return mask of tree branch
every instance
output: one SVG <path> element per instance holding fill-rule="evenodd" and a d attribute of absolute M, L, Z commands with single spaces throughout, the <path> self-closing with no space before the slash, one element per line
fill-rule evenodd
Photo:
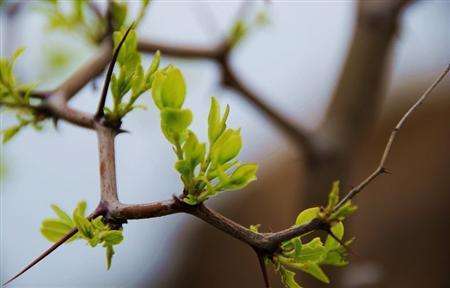
<path fill-rule="evenodd" d="M 223 49 L 223 45 L 222 43 L 214 47 L 193 47 L 185 45 L 181 46 L 173 46 L 141 39 L 138 42 L 138 50 L 144 53 L 156 53 L 158 50 L 165 55 L 175 57 L 191 59 L 200 59 L 213 60 L 213 61 L 219 57 L 219 55 Z"/>
<path fill-rule="evenodd" d="M 92 129 L 94 128 L 94 115 L 73 109 L 68 106 L 67 102 L 88 83 L 94 78 L 102 72 L 110 60 L 112 50 L 110 40 L 105 40 L 101 46 L 99 52 L 86 63 L 77 70 L 45 99 L 42 105 L 47 112 L 58 119 L 62 119 L 72 124 L 82 127 Z"/>
<path fill-rule="evenodd" d="M 349 200 L 355 196 L 371 182 L 377 177 L 382 174 L 386 173 L 385 164 L 391 150 L 392 145 L 396 137 L 398 132 L 403 126 L 403 125 L 410 115 L 414 112 L 416 108 L 422 104 L 428 96 L 443 79 L 447 75 L 450 70 L 450 63 L 446 68 L 432 84 L 415 103 L 403 116 L 392 131 L 381 158 L 380 162 L 375 171 L 364 180 L 358 185 L 349 191 L 347 195 L 341 199 L 341 201 L 335 206 L 334 210 L 337 210 Z"/>
<path fill-rule="evenodd" d="M 95 125 L 95 129 L 97 133 L 98 140 L 99 158 L 100 175 L 101 191 L 101 201 L 108 206 L 118 203 L 118 197 L 116 179 L 115 154 L 115 137 L 117 133 L 114 129 L 104 126 L 96 121 Z"/>

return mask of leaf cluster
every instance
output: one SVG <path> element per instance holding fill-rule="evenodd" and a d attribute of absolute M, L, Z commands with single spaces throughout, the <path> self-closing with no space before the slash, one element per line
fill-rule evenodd
<path fill-rule="evenodd" d="M 64 1 L 52 0 L 46 0 L 47 4 L 44 9 L 40 9 L 48 16 L 48 26 L 52 29 L 58 29 L 77 33 L 87 40 L 91 43 L 96 44 L 100 43 L 108 32 L 117 31 L 127 25 L 128 13 L 128 6 L 127 1 L 119 1 L 115 0 L 109 1 L 110 7 L 110 16 L 100 15 L 101 11 L 97 8 L 92 8 L 96 5 L 95 1 L 89 0 L 76 0 L 70 1 L 70 7 L 64 7 L 60 4 Z M 144 16 L 150 1 L 148 0 L 141 0 L 141 6 L 138 12 L 136 23 L 140 22 Z"/>
<path fill-rule="evenodd" d="M 123 238 L 122 230 L 113 230 L 108 225 L 103 222 L 103 217 L 100 216 L 90 221 L 85 215 L 86 207 L 86 202 L 83 201 L 78 203 L 77 207 L 74 210 L 71 218 L 69 215 L 56 205 L 51 206 L 57 217 L 45 219 L 42 223 L 41 228 L 41 232 L 44 237 L 51 242 L 56 242 L 69 233 L 72 229 L 77 228 L 78 232 L 67 241 L 67 243 L 80 239 L 84 239 L 91 247 L 95 247 L 98 245 L 102 245 L 106 250 L 107 269 L 110 269 L 112 258 L 114 254 L 114 246 L 119 244 L 122 242 Z"/>
<path fill-rule="evenodd" d="M 300 287 L 295 278 L 296 273 L 291 270 L 299 270 L 312 276 L 325 283 L 331 282 L 323 270 L 321 266 L 336 266 L 340 267 L 348 265 L 346 247 L 352 243 L 353 239 L 343 242 L 344 228 L 343 220 L 357 209 L 350 201 L 333 213 L 334 208 L 339 201 L 339 182 L 335 181 L 329 194 L 327 207 L 314 207 L 306 209 L 299 214 L 296 220 L 295 226 L 306 225 L 316 218 L 320 218 L 326 221 L 332 225 L 324 243 L 320 237 L 316 237 L 306 243 L 305 238 L 305 234 L 282 243 L 280 251 L 269 257 L 266 258 L 266 263 L 272 264 L 280 276 L 282 283 L 289 288 L 298 288 Z"/>
<path fill-rule="evenodd" d="M 228 43 L 230 47 L 234 47 L 241 43 L 243 39 L 244 39 L 248 36 L 250 31 L 268 25 L 269 21 L 267 12 L 263 10 L 257 13 L 254 18 L 250 21 L 246 21 L 242 19 L 237 20 L 233 25 L 230 30 L 228 36 Z"/>
<path fill-rule="evenodd" d="M 159 50 L 154 56 L 151 64 L 145 72 L 141 62 L 141 58 L 140 54 L 137 50 L 137 36 L 135 30 L 131 30 L 120 51 L 117 60 L 119 68 L 119 72 L 112 75 L 111 82 L 111 90 L 113 102 L 111 108 L 105 106 L 105 117 L 107 121 L 113 124 L 117 124 L 128 113 L 135 109 L 143 106 L 135 103 L 141 95 L 152 87 L 153 80 L 160 63 L 160 55 Z M 124 36 L 125 30 L 114 32 L 114 41 L 116 48 Z"/>
<path fill-rule="evenodd" d="M 241 163 L 236 160 L 242 147 L 242 141 L 239 129 L 228 128 L 226 123 L 230 110 L 228 105 L 222 115 L 219 103 L 216 98 L 212 97 L 210 110 L 208 118 L 208 143 L 201 143 L 196 135 L 189 127 L 193 118 L 192 110 L 183 107 L 186 91 L 186 85 L 181 71 L 173 65 L 156 71 L 152 89 L 152 96 L 156 107 L 160 110 L 162 131 L 167 140 L 173 145 L 173 149 L 177 157 L 175 168 L 180 174 L 184 185 L 185 196 L 184 201 L 189 204 L 194 205 L 204 201 L 220 192 L 242 189 L 256 179 L 257 164 Z"/>
<path fill-rule="evenodd" d="M 14 74 L 14 68 L 16 61 L 24 51 L 24 47 L 14 52 L 10 59 L 6 58 L 0 58 L 0 109 L 14 110 L 18 122 L 19 123 L 2 131 L 3 137 L 3 143 L 5 143 L 12 139 L 21 129 L 27 126 L 31 126 L 37 129 L 42 129 L 41 122 L 46 119 L 46 116 L 37 109 L 35 105 L 36 104 L 30 96 L 36 85 L 28 84 L 21 84 L 16 78 Z"/>

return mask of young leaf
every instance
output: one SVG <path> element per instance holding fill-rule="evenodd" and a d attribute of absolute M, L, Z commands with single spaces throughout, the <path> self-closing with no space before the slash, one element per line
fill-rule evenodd
<path fill-rule="evenodd" d="M 301 262 L 319 262 L 323 260 L 326 256 L 327 251 L 319 237 L 314 238 L 314 239 L 307 243 L 302 245 L 301 250 L 301 254 L 296 257 L 296 261 Z"/>
<path fill-rule="evenodd" d="M 112 258 L 115 253 L 112 245 L 107 245 L 105 246 L 106 250 L 106 261 L 107 269 L 109 270 L 111 266 L 112 260 Z"/>
<path fill-rule="evenodd" d="M 357 210 L 357 206 L 353 205 L 350 199 L 346 203 L 338 209 L 338 210 L 331 214 L 330 219 L 335 220 L 342 221 L 347 217 L 352 214 Z"/>
<path fill-rule="evenodd" d="M 222 118 L 220 116 L 220 105 L 215 97 L 211 97 L 211 103 L 210 110 L 208 118 L 208 136 L 211 147 L 220 135 L 225 131 L 226 127 L 226 121 L 228 117 L 229 113 L 229 105 L 227 105 L 224 114 Z"/>
<path fill-rule="evenodd" d="M 214 144 L 211 150 L 211 154 L 213 161 L 219 165 L 224 164 L 233 159 L 238 155 L 242 147 L 242 141 L 240 133 L 240 130 L 227 129 L 223 133 L 217 140 Z"/>
<path fill-rule="evenodd" d="M 307 262 L 298 267 L 303 271 L 311 275 L 317 279 L 325 283 L 330 283 L 330 281 L 328 277 L 323 271 L 318 264 L 311 262 Z"/>
<path fill-rule="evenodd" d="M 72 220 L 69 215 L 65 212 L 58 206 L 53 204 L 52 206 L 51 204 L 51 208 L 59 218 L 62 221 L 68 225 L 70 225 L 72 228 L 74 225 L 74 224 Z"/>
<path fill-rule="evenodd" d="M 228 182 L 221 188 L 224 190 L 234 190 L 241 189 L 248 185 L 251 182 L 256 180 L 256 174 L 258 167 L 258 165 L 254 164 L 242 164 L 233 172 L 229 178 Z"/>
<path fill-rule="evenodd" d="M 342 240 L 344 233 L 344 226 L 342 222 L 337 222 L 331 229 L 331 231 L 335 237 L 336 236 L 339 240 Z M 328 249 L 334 249 L 340 246 L 340 243 L 334 239 L 331 235 L 328 235 L 325 243 L 325 247 Z"/>
<path fill-rule="evenodd" d="M 161 71 L 155 72 L 155 78 L 152 85 L 152 96 L 155 103 L 160 110 L 167 108 L 175 108 L 179 109 L 183 105 L 185 97 L 186 89 L 184 79 L 179 69 L 173 66 L 170 66 L 165 69 Z"/>
<path fill-rule="evenodd" d="M 328 198 L 328 203 L 326 209 L 326 211 L 332 211 L 332 210 L 336 205 L 339 201 L 339 181 L 334 181 L 330 192 Z"/>
<path fill-rule="evenodd" d="M 298 226 L 307 224 L 318 216 L 320 209 L 319 207 L 311 207 L 313 208 L 309 208 L 301 212 L 297 217 L 295 225 L 299 225 Z"/>
<path fill-rule="evenodd" d="M 3 142 L 4 144 L 11 140 L 21 129 L 22 127 L 23 126 L 19 124 L 8 128 L 7 129 L 2 131 L 3 137 Z"/>
<path fill-rule="evenodd" d="M 286 288 L 301 288 L 301 286 L 296 282 L 295 277 L 295 273 L 287 269 L 282 266 L 280 266 L 279 271 L 281 278 L 282 283 L 284 284 Z"/>
<path fill-rule="evenodd" d="M 167 139 L 173 144 L 177 137 L 184 132 L 186 132 L 186 130 L 191 123 L 193 117 L 192 112 L 188 109 L 180 109 L 166 108 L 161 111 L 161 126 L 164 133 Z"/>

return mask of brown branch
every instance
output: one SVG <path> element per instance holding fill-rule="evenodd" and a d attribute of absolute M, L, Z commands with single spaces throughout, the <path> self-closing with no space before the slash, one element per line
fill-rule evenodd
<path fill-rule="evenodd" d="M 403 125 L 408 118 L 415 110 L 419 106 L 420 106 L 435 88 L 444 78 L 450 70 L 450 64 L 446 68 L 432 84 L 422 95 L 415 103 L 403 116 L 392 131 L 379 163 L 377 167 L 374 172 L 365 179 L 358 185 L 349 191 L 347 195 L 341 199 L 341 201 L 336 205 L 334 209 L 335 211 L 344 205 L 347 201 L 351 199 L 355 196 L 371 182 L 381 174 L 386 173 L 385 164 L 391 150 L 392 145 L 397 135 L 399 130 L 403 127 Z"/>
<path fill-rule="evenodd" d="M 94 78 L 102 72 L 110 60 L 112 50 L 110 41 L 105 41 L 101 46 L 99 52 L 86 63 L 77 70 L 54 91 L 50 96 L 46 97 L 42 105 L 49 114 L 58 119 L 62 119 L 72 124 L 82 127 L 93 129 L 94 127 L 94 115 L 73 109 L 68 106 L 67 102 L 88 83 Z"/>
<path fill-rule="evenodd" d="M 64 95 L 64 99 L 68 101 L 94 78 L 102 73 L 110 61 L 112 57 L 112 47 L 110 39 L 106 39 L 100 46 L 99 51 L 95 55 L 90 58 L 90 60 L 83 65 L 77 70 L 65 81 L 55 90 L 63 95 Z"/>
<path fill-rule="evenodd" d="M 150 53 L 154 53 L 159 50 L 164 55 L 182 58 L 195 59 L 204 59 L 216 62 L 220 67 L 222 72 L 223 82 L 225 86 L 234 90 L 239 93 L 242 97 L 248 101 L 262 113 L 287 135 L 291 139 L 306 151 L 307 158 L 309 156 L 310 160 L 316 156 L 315 148 L 310 134 L 304 129 L 293 123 L 272 107 L 246 85 L 233 70 L 230 66 L 229 61 L 231 50 L 226 39 L 220 44 L 213 48 L 191 47 L 184 47 L 172 46 L 143 40 L 139 40 L 138 48 L 141 52 Z"/>
<path fill-rule="evenodd" d="M 97 133 L 98 141 L 99 159 L 99 163 L 101 191 L 101 202 L 107 205 L 113 205 L 118 202 L 117 186 L 116 181 L 115 153 L 115 137 L 117 133 L 113 128 L 106 127 L 99 123 L 95 121 L 95 129 Z"/>
<path fill-rule="evenodd" d="M 229 62 L 225 59 L 221 64 L 223 71 L 223 79 L 225 85 L 239 93 L 244 98 L 248 101 L 268 118 L 273 123 L 296 143 L 305 150 L 306 153 L 310 153 L 308 158 L 312 159 L 315 154 L 315 148 L 312 143 L 312 135 L 292 122 L 277 111 L 273 109 L 270 105 L 252 91 L 237 75 L 230 66 Z"/>
<path fill-rule="evenodd" d="M 141 39 L 138 42 L 138 50 L 144 53 L 155 53 L 159 50 L 164 55 L 175 57 L 193 59 L 199 59 L 214 60 L 218 58 L 223 48 L 223 44 L 220 44 L 214 47 L 193 47 L 185 45 L 181 46 L 174 46 Z"/>

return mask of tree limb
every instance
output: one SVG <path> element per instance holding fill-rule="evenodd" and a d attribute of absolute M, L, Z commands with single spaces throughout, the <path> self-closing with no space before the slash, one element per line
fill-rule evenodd
<path fill-rule="evenodd" d="M 433 83 L 414 104 L 403 116 L 397 124 L 392 131 L 383 153 L 380 162 L 375 171 L 371 174 L 357 186 L 350 190 L 346 196 L 342 198 L 340 202 L 335 206 L 334 210 L 337 210 L 349 200 L 355 196 L 371 182 L 377 177 L 382 174 L 386 173 L 385 164 L 391 150 L 392 145 L 399 131 L 403 126 L 405 122 L 418 106 L 422 105 L 425 100 L 428 96 L 443 79 L 447 75 L 450 70 L 450 63 L 446 68 Z"/>

